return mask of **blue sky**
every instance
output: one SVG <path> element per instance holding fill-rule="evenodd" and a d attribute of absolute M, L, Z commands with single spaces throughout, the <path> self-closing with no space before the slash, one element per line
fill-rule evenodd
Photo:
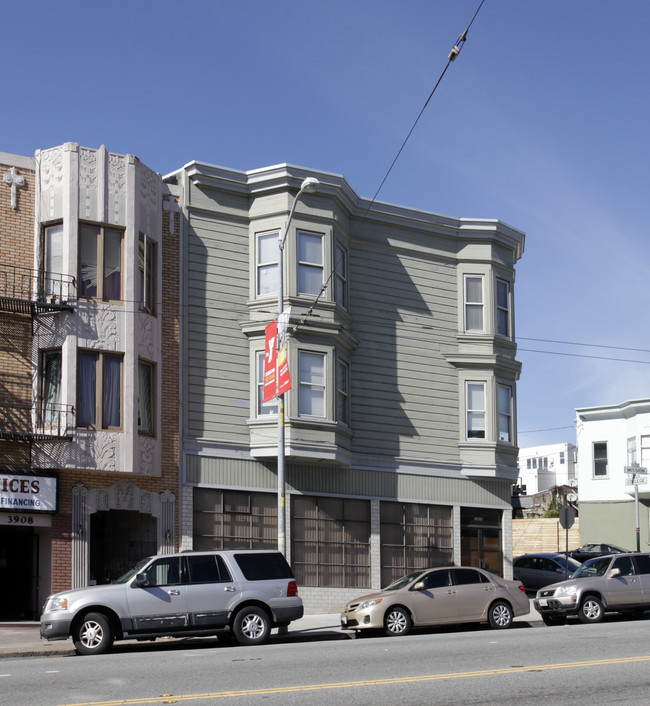
<path fill-rule="evenodd" d="M 526 250 L 516 272 L 516 331 L 523 371 L 518 387 L 519 446 L 575 441 L 574 409 L 650 396 L 650 246 L 648 237 L 650 65 L 650 2 L 640 0 L 485 0 L 458 59 L 451 65 L 379 195 L 378 199 L 457 217 L 497 218 L 526 232 Z M 326 0 L 317 4 L 287 0 L 132 0 L 107 3 L 24 1 L 3 4 L 1 151 L 24 155 L 68 141 L 134 155 L 163 175 L 194 159 L 246 171 L 283 162 L 343 174 L 360 195 L 372 198 L 446 64 L 449 51 L 478 8 L 481 0 Z"/>

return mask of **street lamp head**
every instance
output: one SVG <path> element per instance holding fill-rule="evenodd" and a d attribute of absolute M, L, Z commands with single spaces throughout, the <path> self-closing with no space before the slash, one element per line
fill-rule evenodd
<path fill-rule="evenodd" d="M 313 177 L 306 177 L 302 183 L 300 191 L 308 193 L 313 193 L 317 191 L 320 185 L 319 180 Z"/>

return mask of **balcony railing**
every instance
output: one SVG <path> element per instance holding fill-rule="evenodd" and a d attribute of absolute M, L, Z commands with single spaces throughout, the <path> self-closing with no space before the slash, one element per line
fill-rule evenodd
<path fill-rule="evenodd" d="M 71 440 L 75 421 L 75 411 L 72 405 L 50 404 L 36 408 L 25 406 L 0 406 L 0 438 L 12 440 L 39 441 Z"/>
<path fill-rule="evenodd" d="M 73 311 L 72 302 L 76 297 L 76 281 L 74 277 L 58 273 L 42 272 L 33 269 L 3 264 L 0 264 L 0 310 L 15 313 L 29 314 L 33 315 L 58 311 Z"/>

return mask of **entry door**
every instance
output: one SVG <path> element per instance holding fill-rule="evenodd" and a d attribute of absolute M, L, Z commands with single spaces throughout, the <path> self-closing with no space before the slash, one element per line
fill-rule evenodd
<path fill-rule="evenodd" d="M 37 592 L 38 588 L 38 537 L 31 528 L 17 527 L 0 527 L 0 620 L 34 620 L 38 618 Z"/>
<path fill-rule="evenodd" d="M 501 528 L 501 511 L 495 510 L 461 508 L 461 561 L 463 565 L 482 568 L 497 575 L 502 575 Z"/>

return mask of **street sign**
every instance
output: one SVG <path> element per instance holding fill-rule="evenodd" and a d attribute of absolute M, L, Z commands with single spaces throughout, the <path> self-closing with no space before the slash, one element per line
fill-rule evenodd
<path fill-rule="evenodd" d="M 643 476 L 627 478 L 625 480 L 626 485 L 633 485 L 646 484 L 647 482 L 647 477 Z"/>
<path fill-rule="evenodd" d="M 647 468 L 638 466 L 625 466 L 624 468 L 624 472 L 630 474 L 647 474 Z"/>
<path fill-rule="evenodd" d="M 573 509 L 570 505 L 563 505 L 559 512 L 559 520 L 562 527 L 566 529 L 570 529 L 573 525 L 575 520 L 575 513 Z"/>

